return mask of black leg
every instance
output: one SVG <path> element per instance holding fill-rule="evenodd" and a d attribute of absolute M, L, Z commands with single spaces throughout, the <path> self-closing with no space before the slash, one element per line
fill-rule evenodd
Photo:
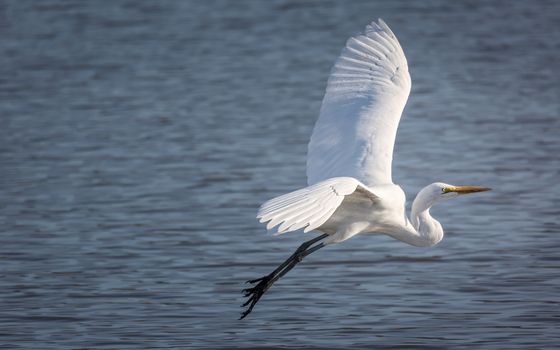
<path fill-rule="evenodd" d="M 262 296 L 272 285 L 274 283 L 297 265 L 305 257 L 323 247 L 324 243 L 320 243 L 314 246 L 312 245 L 328 237 L 328 234 L 324 234 L 311 240 L 304 242 L 292 255 L 270 274 L 254 280 L 247 281 L 247 283 L 254 284 L 258 282 L 258 284 L 253 287 L 245 289 L 243 291 L 248 299 L 242 306 L 243 307 L 249 305 L 247 310 L 243 312 L 240 318 L 241 319 L 245 318 L 252 310 Z"/>

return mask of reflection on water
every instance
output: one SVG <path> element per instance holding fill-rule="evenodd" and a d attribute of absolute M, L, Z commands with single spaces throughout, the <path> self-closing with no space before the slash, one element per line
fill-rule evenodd
<path fill-rule="evenodd" d="M 0 249 L 1 343 L 10 348 L 202 348 L 233 347 L 404 348 L 464 347 L 521 349 L 554 347 L 560 342 L 559 212 L 560 131 L 557 70 L 559 6 L 555 1 L 471 3 L 378 1 L 343 2 L 325 1 L 145 2 L 9 1 L 1 5 L 0 145 Z M 411 199 L 419 188 L 434 181 L 490 186 L 494 192 L 445 203 L 432 211 L 446 229 L 445 241 L 431 249 L 417 249 L 384 237 L 359 237 L 311 256 L 268 293 L 245 321 L 237 321 L 243 281 L 267 273 L 308 236 L 294 234 L 278 238 L 267 236 L 254 218 L 257 208 L 264 200 L 305 185 L 305 148 L 319 108 L 329 69 L 347 37 L 378 16 L 384 18 L 398 35 L 409 59 L 414 88 L 397 136 L 394 175 Z"/>

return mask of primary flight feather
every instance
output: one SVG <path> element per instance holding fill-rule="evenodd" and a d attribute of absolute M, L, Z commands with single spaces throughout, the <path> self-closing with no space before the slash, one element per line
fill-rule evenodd
<path fill-rule="evenodd" d="M 307 168 L 308 186 L 265 202 L 258 211 L 257 218 L 278 234 L 302 229 L 306 232 L 314 230 L 321 231 L 321 235 L 302 244 L 289 258 L 270 274 L 248 282 L 256 285 L 243 291 L 248 299 L 242 306 L 249 306 L 240 318 L 246 317 L 267 290 L 306 256 L 329 244 L 338 243 L 360 233 L 385 234 L 411 245 L 422 247 L 433 246 L 443 239 L 443 230 L 439 222 L 430 215 L 429 210 L 435 203 L 464 194 L 485 191 L 489 188 L 474 186 L 455 186 L 439 182 L 427 186 L 420 191 L 413 202 L 410 218 L 405 213 L 405 195 L 401 188 L 392 182 L 391 169 L 394 143 L 399 122 L 411 89 L 411 82 L 405 55 L 395 35 L 381 19 L 368 25 L 363 33 L 350 38 L 336 61 L 329 78 L 319 117 L 315 125 L 308 148 Z"/>

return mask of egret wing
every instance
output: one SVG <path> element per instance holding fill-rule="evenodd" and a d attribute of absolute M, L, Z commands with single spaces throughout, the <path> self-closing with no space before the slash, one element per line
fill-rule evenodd
<path fill-rule="evenodd" d="M 268 222 L 267 229 L 270 230 L 279 225 L 277 229 L 277 234 L 298 230 L 304 228 L 304 232 L 308 232 L 321 226 L 328 220 L 343 201 L 345 197 L 359 191 L 360 193 L 365 195 L 373 200 L 379 198 L 356 179 L 347 177 L 339 177 L 329 179 L 308 187 L 277 197 L 266 202 L 260 207 L 257 217 L 261 223 Z"/>
<path fill-rule="evenodd" d="M 319 117 L 315 125 L 308 148 L 307 169 L 308 182 L 310 185 L 332 177 L 354 177 L 369 186 L 391 183 L 391 167 L 394 143 L 399 121 L 410 92 L 411 84 L 406 58 L 396 37 L 386 24 L 380 19 L 378 23 L 373 22 L 365 28 L 364 33 L 350 38 L 334 66 L 329 78 Z"/>

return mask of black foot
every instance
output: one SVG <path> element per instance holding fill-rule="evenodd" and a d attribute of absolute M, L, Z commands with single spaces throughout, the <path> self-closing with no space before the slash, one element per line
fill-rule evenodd
<path fill-rule="evenodd" d="M 269 275 L 253 280 L 246 281 L 249 283 L 254 284 L 258 282 L 258 284 L 253 287 L 249 288 L 243 289 L 244 297 L 248 297 L 247 301 L 241 306 L 243 307 L 249 305 L 248 309 L 244 311 L 241 315 L 240 320 L 246 317 L 252 310 L 256 304 L 262 296 L 271 285 L 271 281 L 272 277 Z"/>
<path fill-rule="evenodd" d="M 292 255 L 271 273 L 261 278 L 247 281 L 247 283 L 253 284 L 254 286 L 243 290 L 244 296 L 248 298 L 242 307 L 248 307 L 241 315 L 240 320 L 245 318 L 249 314 L 265 292 L 279 279 L 296 266 L 303 258 L 325 246 L 323 243 L 315 244 L 329 236 L 328 234 L 324 234 L 302 244 Z"/>

